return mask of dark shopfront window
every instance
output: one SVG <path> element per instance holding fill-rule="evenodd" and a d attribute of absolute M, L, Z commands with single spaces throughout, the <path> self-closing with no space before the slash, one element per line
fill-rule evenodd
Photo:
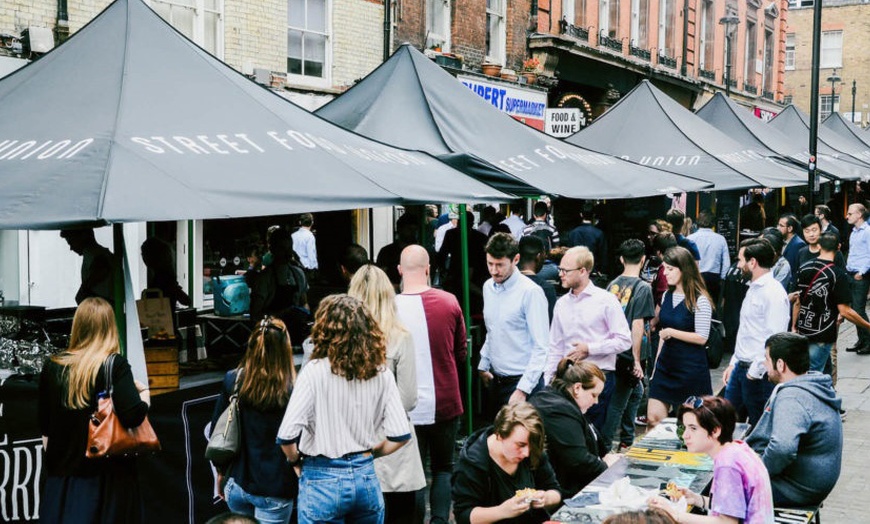
<path fill-rule="evenodd" d="M 265 252 L 266 231 L 271 225 L 278 225 L 294 229 L 298 215 L 287 215 L 232 219 L 206 220 L 203 225 L 203 274 L 234 274 L 236 270 L 247 268 L 245 251 L 250 244 L 260 244 Z M 318 252 L 319 278 L 328 284 L 340 284 L 341 279 L 338 267 L 338 261 L 343 249 L 353 241 L 353 220 L 351 211 L 314 213 L 314 230 Z"/>

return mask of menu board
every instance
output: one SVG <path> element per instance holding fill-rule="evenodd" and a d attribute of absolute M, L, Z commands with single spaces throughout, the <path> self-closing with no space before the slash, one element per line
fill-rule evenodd
<path fill-rule="evenodd" d="M 726 239 L 729 251 L 729 255 L 732 260 L 736 260 L 738 251 L 739 241 L 738 216 L 739 218 L 739 195 L 733 192 L 719 192 L 717 200 L 717 214 L 716 231 Z"/>

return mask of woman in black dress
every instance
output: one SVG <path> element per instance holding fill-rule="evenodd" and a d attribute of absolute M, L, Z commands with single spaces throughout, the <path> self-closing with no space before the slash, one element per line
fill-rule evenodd
<path fill-rule="evenodd" d="M 89 420 L 97 405 L 98 393 L 106 390 L 109 379 L 113 387 L 112 399 L 116 416 L 126 428 L 138 427 L 145 419 L 150 403 L 148 388 L 134 379 L 128 361 L 119 354 L 119 338 L 112 306 L 102 298 L 87 298 L 79 306 L 74 317 L 69 348 L 46 361 L 40 379 L 38 415 L 45 451 L 45 479 L 40 505 L 41 522 L 70 524 L 75 523 L 138 523 L 143 521 L 141 500 L 135 465 L 135 457 L 120 457 L 93 459 L 86 458 Z M 111 377 L 106 377 L 106 360 L 112 357 Z"/>
<path fill-rule="evenodd" d="M 712 394 L 711 376 L 708 368 L 705 346 L 710 330 L 713 308 L 697 264 L 690 252 L 683 247 L 673 247 L 664 252 L 663 263 L 669 288 L 662 297 L 659 314 L 659 348 L 651 381 L 647 414 L 649 425 L 653 427 L 666 417 L 671 408 L 679 405 L 690 396 L 702 396 Z"/>

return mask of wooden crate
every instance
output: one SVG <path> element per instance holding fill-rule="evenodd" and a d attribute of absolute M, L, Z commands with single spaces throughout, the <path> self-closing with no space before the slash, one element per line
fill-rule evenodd
<path fill-rule="evenodd" d="M 179 386 L 179 377 L 178 350 L 173 339 L 170 345 L 153 346 L 145 348 L 146 366 L 149 378 L 149 386 L 152 396 L 168 392 L 177 390 Z"/>

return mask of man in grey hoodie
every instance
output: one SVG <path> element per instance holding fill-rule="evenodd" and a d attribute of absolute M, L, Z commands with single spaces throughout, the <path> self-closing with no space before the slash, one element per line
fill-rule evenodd
<path fill-rule="evenodd" d="M 839 413 L 841 402 L 833 388 L 830 376 L 809 369 L 809 344 L 807 338 L 799 334 L 784 332 L 769 337 L 766 342 L 766 366 L 769 380 L 777 385 L 765 406 L 761 418 L 746 441 L 761 457 L 770 475 L 774 506 L 803 506 L 820 504 L 832 490 L 840 475 L 843 444 L 842 422 Z"/>

